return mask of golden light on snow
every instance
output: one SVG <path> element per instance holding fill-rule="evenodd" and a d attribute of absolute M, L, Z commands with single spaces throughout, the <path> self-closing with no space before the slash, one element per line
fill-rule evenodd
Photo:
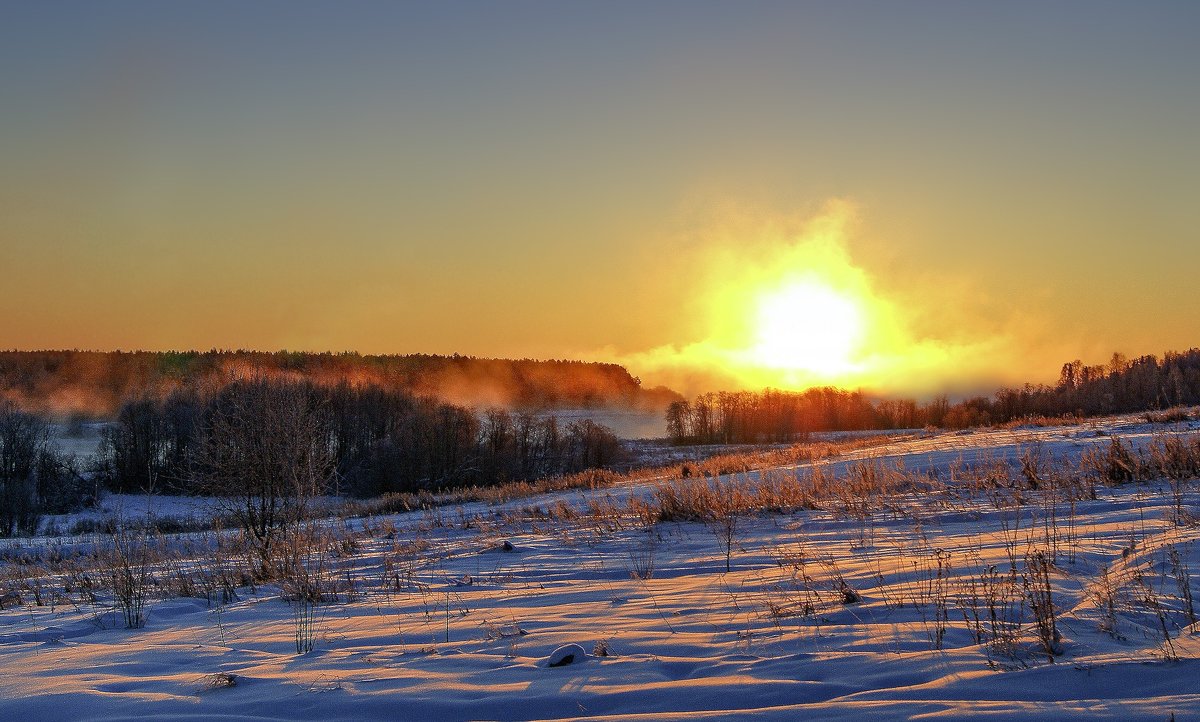
<path fill-rule="evenodd" d="M 864 329 L 864 311 L 855 298 L 816 278 L 790 282 L 763 294 L 757 301 L 756 318 L 756 342 L 748 354 L 763 366 L 776 369 L 803 371 L 826 377 L 838 377 L 854 370 L 856 355 L 863 341 Z"/>

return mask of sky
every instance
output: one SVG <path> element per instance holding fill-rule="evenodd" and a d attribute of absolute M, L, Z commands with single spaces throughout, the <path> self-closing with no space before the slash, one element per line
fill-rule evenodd
<path fill-rule="evenodd" d="M 1054 380 L 1063 361 L 1104 362 L 1114 350 L 1132 356 L 1200 346 L 1200 141 L 1200 4 L 1192 2 L 722 2 L 3 2 L 0 7 L 0 347 L 119 349 L 253 348 L 612 360 L 644 379 L 686 390 L 837 383 L 894 395 Z"/>

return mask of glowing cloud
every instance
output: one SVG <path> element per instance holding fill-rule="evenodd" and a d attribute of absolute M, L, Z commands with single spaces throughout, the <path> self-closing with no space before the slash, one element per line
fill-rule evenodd
<path fill-rule="evenodd" d="M 844 201 L 830 201 L 814 219 L 755 218 L 752 213 L 728 212 L 704 231 L 704 242 L 692 246 L 694 273 L 703 291 L 687 310 L 699 318 L 699 340 L 623 355 L 610 348 L 604 356 L 621 362 L 652 383 L 664 383 L 687 393 L 718 388 L 803 388 L 827 384 L 887 394 L 918 394 L 983 387 L 1016 379 L 1016 341 L 1011 329 L 985 328 L 953 312 L 954 299 L 937 289 L 921 289 L 906 301 L 881 294 L 871 276 L 851 259 L 846 240 L 857 219 L 854 205 Z M 951 326 L 914 333 L 912 319 L 945 318 Z"/>

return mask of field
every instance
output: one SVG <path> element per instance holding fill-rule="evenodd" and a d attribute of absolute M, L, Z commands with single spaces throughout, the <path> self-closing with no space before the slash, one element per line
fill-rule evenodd
<path fill-rule="evenodd" d="M 433 507 L 412 512 L 322 519 L 305 524 L 289 575 L 252 583 L 233 533 L 208 530 L 168 536 L 131 532 L 10 540 L 0 573 L 0 718 L 7 719 L 537 719 L 882 719 L 924 717 L 1185 719 L 1200 713 L 1200 640 L 1192 593 L 1200 563 L 1196 461 L 1200 454 L 1196 422 L 1153 424 L 1135 416 L 1072 425 L 911 434 L 865 446 L 846 443 L 825 459 L 734 472 L 703 461 L 654 477 L 626 478 L 610 486 Z M 146 512 L 145 501 L 118 504 L 131 518 Z M 572 663 L 548 666 L 565 653 Z"/>

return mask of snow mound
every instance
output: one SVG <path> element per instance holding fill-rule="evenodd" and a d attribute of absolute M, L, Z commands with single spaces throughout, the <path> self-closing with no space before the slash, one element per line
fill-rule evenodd
<path fill-rule="evenodd" d="M 587 658 L 587 654 L 584 649 L 580 645 L 572 643 L 560 647 L 554 650 L 548 658 L 547 663 L 547 667 L 557 667 L 580 663 Z"/>

